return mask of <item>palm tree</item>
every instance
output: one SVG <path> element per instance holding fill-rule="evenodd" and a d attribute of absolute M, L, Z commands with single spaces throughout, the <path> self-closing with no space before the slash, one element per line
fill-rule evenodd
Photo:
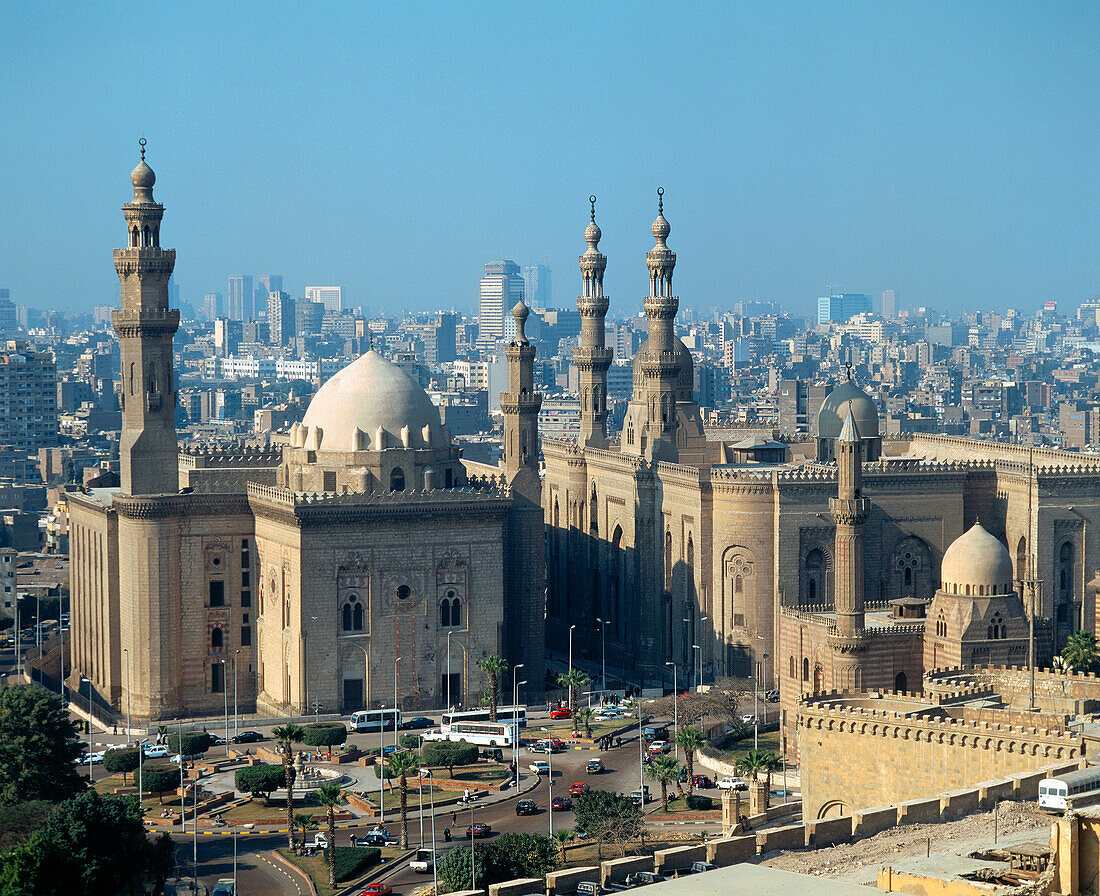
<path fill-rule="evenodd" d="M 588 707 L 581 707 L 574 716 L 584 727 L 586 737 L 592 739 L 592 730 L 591 725 L 594 714 L 593 710 Z"/>
<path fill-rule="evenodd" d="M 477 665 L 487 676 L 489 680 L 489 704 L 490 722 L 496 723 L 497 719 L 497 709 L 499 697 L 499 685 L 501 676 L 506 673 L 508 667 L 506 661 L 498 655 L 490 655 L 476 661 Z"/>
<path fill-rule="evenodd" d="M 668 785 L 677 780 L 680 768 L 678 761 L 672 756 L 665 754 L 655 758 L 649 765 L 646 773 L 648 777 L 660 783 L 663 809 L 667 814 L 668 808 Z"/>
<path fill-rule="evenodd" d="M 569 707 L 571 712 L 573 732 L 577 733 L 577 693 L 592 680 L 589 675 L 579 668 L 572 668 L 566 673 L 558 674 L 557 684 L 561 687 L 568 688 L 569 694 Z"/>
<path fill-rule="evenodd" d="M 691 793 L 694 775 L 694 757 L 695 751 L 701 748 L 706 742 L 700 730 L 693 727 L 686 727 L 679 730 L 675 739 L 680 748 L 684 749 L 685 757 L 685 762 L 688 772 L 688 792 Z"/>
<path fill-rule="evenodd" d="M 760 774 L 765 774 L 770 786 L 770 773 L 778 767 L 780 763 L 779 759 L 773 752 L 756 749 L 752 749 L 738 759 L 735 767 L 738 773 L 744 775 L 750 775 L 755 780 L 759 780 Z"/>
<path fill-rule="evenodd" d="M 1070 635 L 1061 654 L 1067 665 L 1075 672 L 1086 672 L 1094 670 L 1097 666 L 1100 659 L 1097 650 L 1096 637 L 1090 632 L 1082 630 Z"/>
<path fill-rule="evenodd" d="M 293 849 L 293 790 L 296 773 L 293 763 L 293 743 L 301 741 L 304 735 L 304 729 L 299 725 L 291 723 L 274 729 L 273 734 L 282 752 L 287 795 L 286 808 L 289 848 Z"/>
<path fill-rule="evenodd" d="M 336 807 L 342 804 L 346 799 L 339 783 L 328 783 L 323 785 L 314 792 L 314 797 L 317 803 L 326 808 L 328 843 L 328 852 L 330 876 L 329 885 L 333 889 L 336 885 L 335 858 L 335 815 Z"/>
<path fill-rule="evenodd" d="M 399 780 L 401 830 L 400 845 L 402 849 L 408 848 L 408 827 L 407 804 L 408 774 L 419 769 L 418 757 L 414 753 L 407 751 L 402 751 L 391 756 L 388 761 L 389 773 L 391 779 L 396 775 Z"/>
<path fill-rule="evenodd" d="M 566 861 L 566 847 L 568 843 L 575 839 L 575 835 L 572 830 L 559 828 L 554 833 L 554 838 L 557 842 L 560 852 L 560 859 L 563 866 Z"/>
<path fill-rule="evenodd" d="M 302 813 L 294 815 L 294 820 L 297 827 L 301 831 L 303 840 L 304 841 L 310 829 L 315 826 L 314 820 L 311 813 Z"/>

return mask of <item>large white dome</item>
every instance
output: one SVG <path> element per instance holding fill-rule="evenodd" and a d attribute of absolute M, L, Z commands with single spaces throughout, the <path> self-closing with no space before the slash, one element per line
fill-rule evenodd
<path fill-rule="evenodd" d="M 945 552 L 941 565 L 941 589 L 946 593 L 972 596 L 1010 593 L 1014 590 L 1013 581 L 1013 567 L 1009 553 L 1001 542 L 982 527 L 980 523 L 976 522 L 971 529 L 955 540 Z"/>
<path fill-rule="evenodd" d="M 445 448 L 451 444 L 441 422 L 439 411 L 422 388 L 402 370 L 372 349 L 355 361 L 340 370 L 321 387 L 310 403 L 303 420 L 303 427 L 321 430 L 320 451 L 379 450 L 386 447 Z"/>

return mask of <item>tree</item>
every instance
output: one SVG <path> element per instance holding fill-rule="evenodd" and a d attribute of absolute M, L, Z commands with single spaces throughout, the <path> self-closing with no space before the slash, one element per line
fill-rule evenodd
<path fill-rule="evenodd" d="M 272 763 L 255 765 L 237 769 L 234 776 L 234 784 L 237 791 L 249 794 L 254 797 L 262 795 L 268 802 L 271 794 L 285 785 L 285 772 L 282 765 Z"/>
<path fill-rule="evenodd" d="M 743 680 L 725 678 L 717 681 L 704 692 L 681 692 L 675 697 L 671 695 L 652 701 L 652 711 L 656 716 L 669 717 L 674 715 L 680 728 L 696 725 L 705 717 L 725 724 L 735 728 L 740 727 L 740 704 L 747 696 L 751 701 L 751 685 Z"/>
<path fill-rule="evenodd" d="M 589 836 L 595 838 L 602 858 L 602 847 L 605 842 L 618 845 L 624 855 L 627 842 L 644 835 L 642 808 L 626 795 L 609 791 L 591 790 L 579 796 L 574 803 L 575 822 L 577 829 L 587 832 Z"/>
<path fill-rule="evenodd" d="M 293 814 L 293 790 L 296 774 L 293 763 L 293 743 L 302 741 L 304 734 L 302 726 L 295 724 L 287 724 L 274 729 L 273 734 L 283 754 L 284 782 L 287 790 L 286 805 L 288 836 L 288 846 L 293 850 L 293 832 L 292 828 Z"/>
<path fill-rule="evenodd" d="M 739 774 L 750 776 L 757 781 L 762 773 L 766 775 L 770 783 L 770 773 L 779 766 L 779 759 L 773 752 L 756 749 L 752 749 L 738 759 L 735 768 Z"/>
<path fill-rule="evenodd" d="M 105 770 L 111 774 L 122 774 L 124 786 L 127 774 L 137 769 L 139 764 L 139 750 L 135 748 L 125 748 L 106 751 L 104 759 Z"/>
<path fill-rule="evenodd" d="M 336 807 L 342 804 L 346 800 L 339 783 L 328 783 L 323 785 L 314 792 L 314 797 L 317 803 L 326 809 L 328 841 L 327 853 L 329 861 L 330 875 L 329 886 L 334 888 L 336 884 L 335 852 L 336 848 L 335 833 L 335 815 Z"/>
<path fill-rule="evenodd" d="M 294 819 L 297 829 L 301 831 L 303 842 L 304 842 L 310 830 L 316 825 L 312 814 L 307 812 L 294 815 Z"/>
<path fill-rule="evenodd" d="M 501 676 L 505 674 L 508 667 L 506 661 L 501 657 L 494 654 L 477 660 L 477 666 L 487 675 L 489 682 L 488 692 L 489 696 L 489 706 L 490 722 L 496 723 L 497 719 L 497 710 L 499 698 L 499 686 Z"/>
<path fill-rule="evenodd" d="M 471 764 L 477 761 L 479 752 L 477 745 L 471 744 L 465 741 L 434 741 L 425 744 L 422 751 L 421 756 L 424 765 L 430 767 L 447 767 L 449 776 L 453 777 L 455 766 Z"/>
<path fill-rule="evenodd" d="M 658 782 L 661 787 L 662 808 L 667 814 L 668 808 L 668 784 L 676 781 L 679 773 L 679 763 L 672 755 L 664 754 L 652 760 L 648 765 L 646 772 L 647 777 Z"/>
<path fill-rule="evenodd" d="M 154 766 L 146 765 L 142 771 L 142 784 L 145 791 L 158 794 L 160 802 L 163 806 L 163 793 L 178 789 L 180 785 L 180 773 L 178 768 L 169 766 Z"/>
<path fill-rule="evenodd" d="M 484 856 L 485 873 L 477 882 L 482 886 L 523 877 L 534 878 L 543 877 L 558 865 L 558 850 L 555 840 L 540 834 L 505 832 L 490 844 Z"/>
<path fill-rule="evenodd" d="M 408 822 L 407 805 L 408 775 L 415 770 L 419 770 L 419 760 L 416 754 L 405 751 L 391 755 L 388 762 L 390 776 L 399 776 L 400 811 L 401 827 L 400 845 L 402 849 L 408 849 Z"/>
<path fill-rule="evenodd" d="M 73 796 L 85 788 L 85 782 L 74 762 L 82 751 L 76 728 L 64 708 L 60 697 L 37 686 L 19 685 L 0 691 L 0 806 L 39 799 L 57 802 Z"/>
<path fill-rule="evenodd" d="M 560 852 L 560 862 L 564 865 L 566 861 L 566 845 L 576 838 L 573 830 L 560 828 L 554 831 L 554 838 L 558 845 Z"/>
<path fill-rule="evenodd" d="M 168 734 L 168 747 L 171 752 L 180 753 L 185 756 L 202 755 L 208 750 L 211 744 L 211 736 L 205 731 L 186 731 L 181 733 Z"/>
<path fill-rule="evenodd" d="M 585 736 L 590 739 L 592 738 L 592 730 L 591 725 L 594 715 L 594 711 L 589 707 L 581 707 L 573 717 L 584 726 L 585 732 Z"/>
<path fill-rule="evenodd" d="M 34 832 L 25 843 L 8 850 L 0 858 L 0 894 L 34 893 L 43 896 L 77 893 L 119 894 L 146 891 L 146 879 L 151 876 L 155 885 L 166 877 L 165 857 L 171 858 L 171 839 L 149 842 L 143 827 L 137 800 L 134 796 L 102 796 L 93 790 L 88 790 L 75 797 L 61 802 L 53 809 L 42 828 Z"/>
<path fill-rule="evenodd" d="M 1070 635 L 1061 655 L 1067 665 L 1075 672 L 1086 672 L 1095 671 L 1100 662 L 1095 635 L 1085 630 L 1080 630 Z"/>
<path fill-rule="evenodd" d="M 559 687 L 568 688 L 569 696 L 569 706 L 571 713 L 574 734 L 577 730 L 577 695 L 591 680 L 587 673 L 578 668 L 572 668 L 568 672 L 559 674 L 557 679 Z"/>
<path fill-rule="evenodd" d="M 482 846 L 471 840 L 470 850 L 455 848 L 442 855 L 437 864 L 436 870 L 439 892 L 446 893 L 470 889 L 472 879 L 484 884 L 485 870 L 484 856 L 487 850 L 487 846 Z"/>
<path fill-rule="evenodd" d="M 347 728 L 341 723 L 332 723 L 327 722 L 310 724 L 303 727 L 300 741 L 308 746 L 329 748 L 346 742 L 348 734 Z"/>
<path fill-rule="evenodd" d="M 685 762 L 688 774 L 688 793 L 692 791 L 694 775 L 694 764 L 695 752 L 703 747 L 706 741 L 699 729 L 689 726 L 678 730 L 676 741 L 680 748 L 684 750 L 685 756 Z"/>

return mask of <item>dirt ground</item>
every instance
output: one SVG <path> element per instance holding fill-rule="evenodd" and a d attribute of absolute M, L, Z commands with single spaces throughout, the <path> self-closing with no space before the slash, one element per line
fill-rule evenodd
<path fill-rule="evenodd" d="M 976 850 L 992 846 L 994 834 L 993 812 L 989 811 L 970 815 L 957 821 L 933 824 L 909 825 L 895 828 L 856 842 L 818 850 L 780 852 L 762 861 L 763 865 L 860 884 L 875 885 L 879 868 L 907 859 L 924 858 L 930 845 L 931 855 L 966 855 Z M 998 843 L 1048 841 L 1053 816 L 1039 811 L 1034 804 L 1002 802 L 998 810 Z"/>

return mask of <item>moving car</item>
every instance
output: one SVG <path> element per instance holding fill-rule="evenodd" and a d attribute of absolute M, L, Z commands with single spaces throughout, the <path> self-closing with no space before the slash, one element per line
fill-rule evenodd
<path fill-rule="evenodd" d="M 742 779 L 730 776 L 726 776 L 718 779 L 715 783 L 718 789 L 723 790 L 729 790 L 744 791 L 748 790 L 748 783 Z"/>
<path fill-rule="evenodd" d="M 466 839 L 479 839 L 489 837 L 492 833 L 492 829 L 490 825 L 481 822 L 477 822 L 466 828 Z"/>
<path fill-rule="evenodd" d="M 643 729 L 643 735 L 646 741 L 663 740 L 667 740 L 669 733 L 667 726 L 657 725 L 654 726 L 648 726 Z"/>
<path fill-rule="evenodd" d="M 142 745 L 144 757 L 148 759 L 161 758 L 166 758 L 170 755 L 167 746 L 148 743 Z"/>
<path fill-rule="evenodd" d="M 261 741 L 265 738 L 261 733 L 249 730 L 239 733 L 231 738 L 231 743 L 236 744 L 246 744 Z"/>
<path fill-rule="evenodd" d="M 572 800 L 567 797 L 562 797 L 554 797 L 551 803 L 551 811 L 566 811 L 572 809 Z"/>
<path fill-rule="evenodd" d="M 381 883 L 375 883 L 367 885 L 360 893 L 359 896 L 392 896 L 393 892 L 392 887 L 387 884 Z"/>
<path fill-rule="evenodd" d="M 218 880 L 211 892 L 211 896 L 236 896 L 235 884 L 233 878 L 224 878 Z"/>
<path fill-rule="evenodd" d="M 586 773 L 591 774 L 598 774 L 605 771 L 604 764 L 600 758 L 590 759 L 586 764 Z"/>
<path fill-rule="evenodd" d="M 417 730 L 434 727 L 435 723 L 432 719 L 423 716 L 419 716 L 402 721 L 401 725 L 399 726 L 401 730 Z"/>
<path fill-rule="evenodd" d="M 385 837 L 379 834 L 375 834 L 367 833 L 367 834 L 354 840 L 354 845 L 358 847 L 384 847 L 393 842 L 389 840 Z"/>
<path fill-rule="evenodd" d="M 630 799 L 634 802 L 640 805 L 644 805 L 642 798 L 643 794 L 643 791 L 636 790 L 631 792 Z M 648 786 L 647 784 L 644 789 L 644 798 L 647 802 L 650 798 L 650 794 Z"/>
<path fill-rule="evenodd" d="M 530 771 L 538 775 L 549 775 L 551 770 L 549 762 L 542 760 L 536 760 L 529 765 Z"/>
<path fill-rule="evenodd" d="M 567 707 L 560 706 L 550 712 L 550 718 L 553 720 L 557 720 L 568 719 L 572 717 L 572 711 Z"/>
<path fill-rule="evenodd" d="M 569 789 L 570 796 L 579 796 L 589 791 L 589 784 L 582 782 L 574 782 Z"/>
<path fill-rule="evenodd" d="M 669 752 L 670 744 L 665 740 L 655 740 L 650 744 L 649 749 L 651 751 L 657 751 L 661 753 Z"/>
<path fill-rule="evenodd" d="M 619 707 L 613 706 L 600 708 L 595 714 L 595 718 L 599 720 L 607 720 L 620 718 L 623 716 L 623 712 Z"/>
<path fill-rule="evenodd" d="M 515 809 L 516 815 L 532 815 L 537 814 L 538 810 L 537 802 L 528 799 L 524 799 L 517 802 Z"/>
<path fill-rule="evenodd" d="M 409 868 L 416 873 L 430 873 L 433 869 L 433 851 L 430 849 L 417 849 L 416 853 L 409 863 Z"/>

